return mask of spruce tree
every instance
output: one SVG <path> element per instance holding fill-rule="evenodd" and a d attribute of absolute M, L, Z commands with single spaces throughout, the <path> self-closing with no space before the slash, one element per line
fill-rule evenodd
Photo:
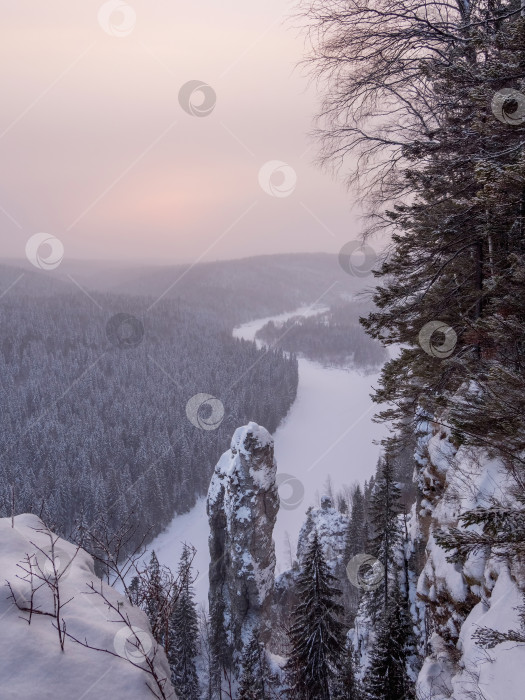
<path fill-rule="evenodd" d="M 163 578 L 161 568 L 155 552 L 153 550 L 145 573 L 141 595 L 144 602 L 144 608 L 150 622 L 153 635 L 157 642 L 165 646 L 167 641 L 165 638 L 166 594 L 163 583 Z"/>
<path fill-rule="evenodd" d="M 351 645 L 347 644 L 345 651 L 342 657 L 342 663 L 341 668 L 334 684 L 333 700 L 358 700 L 358 690 L 354 670 L 354 653 Z"/>
<path fill-rule="evenodd" d="M 525 431 L 519 417 L 525 408 L 525 347 L 522 340 L 525 329 L 524 294 L 525 264 L 525 206 L 523 140 L 525 121 L 521 118 L 525 48 L 525 17 L 517 15 L 514 3 L 482 2 L 472 5 L 456 39 L 428 69 L 428 87 L 437 108 L 435 126 L 404 151 L 413 161 L 402 176 L 414 194 L 409 205 L 400 203 L 384 215 L 393 229 L 391 254 L 377 272 L 383 284 L 376 289 L 375 300 L 378 309 L 364 321 L 367 332 L 386 343 L 401 343 L 405 349 L 385 366 L 376 399 L 390 405 L 381 415 L 402 427 L 403 417 L 413 421 L 420 405 L 454 429 L 456 441 L 490 448 L 514 465 L 524 466 Z M 447 337 L 437 329 L 425 341 L 425 326 L 439 321 L 453 330 L 443 353 L 439 347 Z M 517 97 L 503 97 L 512 89 Z"/>
<path fill-rule="evenodd" d="M 389 597 L 389 588 L 396 566 L 396 555 L 401 539 L 401 534 L 398 517 L 401 510 L 400 503 L 401 492 L 395 478 L 392 462 L 388 455 L 379 462 L 376 483 L 371 499 L 369 516 L 372 528 L 370 540 L 370 553 L 380 561 L 383 568 L 383 579 L 380 585 L 367 593 L 370 600 L 369 610 L 374 618 L 381 606 L 386 609 Z"/>
<path fill-rule="evenodd" d="M 242 667 L 242 672 L 237 700 L 266 700 L 270 697 L 269 693 L 269 689 L 271 681 L 271 674 L 269 666 L 266 659 L 266 653 L 264 647 L 260 641 L 256 629 L 252 634 L 248 642 L 244 647 L 241 661 Z"/>
<path fill-rule="evenodd" d="M 337 599 L 341 593 L 335 584 L 337 580 L 330 572 L 324 557 L 316 530 L 314 530 L 297 579 L 297 594 L 299 602 L 292 614 L 292 622 L 289 634 L 291 651 L 287 665 L 289 686 L 292 693 L 304 700 L 330 700 L 333 686 L 340 669 L 344 645 L 343 629 L 340 620 L 343 610 Z"/>
<path fill-rule="evenodd" d="M 140 585 L 140 581 L 138 576 L 134 576 L 132 579 L 130 584 L 128 588 L 128 595 L 131 603 L 136 606 L 139 606 L 141 601 Z"/>
<path fill-rule="evenodd" d="M 364 496 L 359 484 L 352 493 L 351 502 L 351 513 L 348 524 L 345 541 L 345 557 L 348 562 L 354 556 L 365 551 L 367 542 Z"/>
<path fill-rule="evenodd" d="M 179 594 L 171 616 L 170 623 L 168 654 L 170 665 L 172 682 L 178 697 L 188 700 L 198 700 L 200 696 L 198 677 L 195 663 L 198 651 L 198 620 L 192 585 L 192 573 L 191 565 L 192 553 L 188 546 L 184 545 L 179 564 Z"/>
<path fill-rule="evenodd" d="M 222 680 L 231 670 L 232 664 L 224 626 L 225 603 L 222 594 L 216 598 L 214 603 L 210 607 L 210 637 L 211 667 L 210 671 L 211 681 L 211 685 L 216 697 L 221 697 Z"/>
<path fill-rule="evenodd" d="M 351 496 L 351 511 L 345 536 L 345 546 L 344 563 L 346 568 L 356 554 L 367 552 L 367 528 L 365 512 L 365 505 L 363 493 L 359 484 L 353 492 Z M 342 581 L 342 585 L 344 597 L 344 604 L 347 622 L 352 625 L 358 608 L 360 597 L 360 592 L 358 588 L 353 585 L 348 578 L 345 570 L 345 575 Z"/>
<path fill-rule="evenodd" d="M 414 637 L 406 601 L 398 586 L 391 587 L 391 594 L 376 631 L 377 640 L 370 654 L 370 662 L 364 680 L 364 700 L 410 700 L 415 697 L 414 692 L 414 685 L 407 672 L 409 658 L 414 652 Z"/>

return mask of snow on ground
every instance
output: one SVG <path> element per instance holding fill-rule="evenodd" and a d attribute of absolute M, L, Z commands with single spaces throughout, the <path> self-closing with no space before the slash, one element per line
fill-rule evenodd
<path fill-rule="evenodd" d="M 378 374 L 363 375 L 357 371 L 324 367 L 311 361 L 299 358 L 299 383 L 297 397 L 288 415 L 274 434 L 275 450 L 281 506 L 274 531 L 274 540 L 276 544 L 277 573 L 284 571 L 290 564 L 287 540 L 289 535 L 294 555 L 300 529 L 309 505 L 315 505 L 329 475 L 335 488 L 358 481 L 362 483 L 373 475 L 381 448 L 372 442 L 385 436 L 385 427 L 372 422 L 375 407 L 370 397 L 373 387 L 377 386 Z M 175 517 L 166 530 L 157 537 L 147 550 L 155 549 L 160 561 L 175 570 L 184 540 L 198 548 L 194 567 L 200 572 L 195 586 L 197 602 L 207 603 L 208 577 L 208 525 L 204 498 L 189 513 Z M 307 316 L 321 313 L 325 308 L 304 307 L 293 312 L 249 322 L 233 330 L 234 337 L 254 340 L 257 330 L 271 320 L 281 322 L 296 315 Z"/>
<path fill-rule="evenodd" d="M 519 630 L 516 609 L 523 604 L 522 594 L 509 574 L 506 564 L 493 562 L 493 570 L 498 576 L 490 597 L 486 597 L 473 608 L 462 625 L 458 647 L 462 654 L 458 669 L 451 666 L 449 651 L 437 633 L 432 636 L 431 643 L 434 654 L 426 658 L 418 680 L 421 697 L 430 697 L 434 700 L 470 700 L 477 697 L 486 700 L 520 700 L 524 697 L 525 669 L 525 646 L 511 642 L 504 642 L 491 649 L 484 649 L 477 645 L 473 637 L 474 633 L 483 627 L 503 632 Z"/>
<path fill-rule="evenodd" d="M 19 607 L 27 607 L 31 590 L 30 584 L 23 580 L 24 572 L 17 566 L 28 554 L 39 576 L 55 582 L 55 571 L 52 565 L 50 533 L 36 515 L 15 516 L 13 528 L 9 517 L 0 519 L 0 567 L 3 590 L 0 596 L 0 623 L 2 630 L 0 649 L 0 697 L 4 700 L 97 700 L 101 698 L 125 698 L 129 700 L 148 700 L 152 695 L 146 684 L 152 678 L 142 669 L 147 666 L 131 630 L 119 617 L 116 611 L 110 610 L 99 595 L 89 593 L 88 585 L 93 582 L 98 589 L 102 583 L 94 574 L 92 557 L 68 542 L 53 536 L 55 559 L 66 631 L 78 639 L 112 653 L 85 648 L 69 638 L 65 639 L 64 652 L 60 646 L 55 618 L 45 614 L 33 614 L 30 626 L 27 621 L 28 614 L 18 609 L 10 597 L 6 581 L 10 583 Z M 155 665 L 164 678 L 169 678 L 169 669 L 163 650 L 154 645 L 147 618 L 138 608 L 133 608 L 113 588 L 103 585 L 104 595 L 128 617 L 142 644 L 142 651 L 151 657 L 156 648 Z M 35 607 L 48 613 L 53 611 L 54 598 L 48 585 L 39 580 L 35 584 L 41 586 L 34 596 Z M 172 690 L 168 697 L 175 697 Z"/>
<path fill-rule="evenodd" d="M 485 650 L 476 645 L 472 637 L 474 631 L 485 627 L 503 632 L 520 628 L 515 609 L 523 604 L 522 595 L 515 582 L 510 576 L 506 565 L 497 563 L 499 574 L 489 601 L 478 603 L 470 613 L 462 627 L 459 646 L 463 653 L 464 671 L 453 678 L 454 697 L 466 700 L 476 692 L 482 691 L 484 697 L 488 700 L 496 700 L 501 697 L 507 700 L 521 700 L 524 696 L 525 667 L 525 646 L 510 642 L 500 644 L 490 650 Z"/>

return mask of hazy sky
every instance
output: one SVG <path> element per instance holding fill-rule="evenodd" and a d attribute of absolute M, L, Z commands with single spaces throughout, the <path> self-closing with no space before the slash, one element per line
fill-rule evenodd
<path fill-rule="evenodd" d="M 254 254 L 297 251 L 337 251 L 360 231 L 356 212 L 351 212 L 351 196 L 336 182 L 312 164 L 317 147 L 308 135 L 319 98 L 297 65 L 303 54 L 303 42 L 289 18 L 295 5 L 285 0 L 248 1 L 244 0 L 136 0 L 105 3 L 94 0 L 1 0 L 0 225 L 3 257 L 22 257 L 28 237 L 43 231 L 61 239 L 67 257 L 172 262 L 238 257 Z M 179 99 L 180 88 L 191 80 L 211 86 L 206 95 L 198 91 Z M 181 99 L 189 110 L 211 109 L 207 116 L 193 116 L 182 109 Z M 291 167 L 276 173 L 276 164 L 260 169 L 269 161 L 281 161 Z"/>

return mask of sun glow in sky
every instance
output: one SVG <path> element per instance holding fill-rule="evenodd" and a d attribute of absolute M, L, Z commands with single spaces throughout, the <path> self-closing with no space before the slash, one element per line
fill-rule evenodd
<path fill-rule="evenodd" d="M 277 0 L 261 2 L 200 0 L 188 4 L 177 0 L 111 0 L 107 3 L 96 0 L 1 0 L 2 25 L 0 75 L 2 106 L 0 114 L 0 227 L 3 257 L 23 257 L 26 240 L 36 232 L 47 232 L 61 239 L 68 257 L 168 263 L 241 257 L 254 254 L 305 251 L 336 252 L 359 232 L 358 214 L 351 209 L 352 198 L 337 181 L 314 165 L 317 145 L 310 135 L 319 98 L 298 64 L 304 53 L 304 38 L 297 32 L 293 3 Z M 200 81 L 211 88 L 207 93 L 194 89 L 184 107 L 180 89 L 191 81 Z M 260 170 L 268 161 L 280 161 L 267 176 Z"/>

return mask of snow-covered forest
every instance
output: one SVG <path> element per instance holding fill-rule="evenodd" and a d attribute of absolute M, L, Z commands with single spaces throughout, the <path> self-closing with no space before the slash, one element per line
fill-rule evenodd
<path fill-rule="evenodd" d="M 153 535 L 168 523 L 175 512 L 185 512 L 207 489 L 210 473 L 234 427 L 254 417 L 274 431 L 294 400 L 297 383 L 297 361 L 278 350 L 265 352 L 231 338 L 220 321 L 207 308 L 170 301 L 158 304 L 147 313 L 150 300 L 139 297 L 94 293 L 91 299 L 79 291 L 73 294 L 67 289 L 46 297 L 27 284 L 23 296 L 7 294 L 1 308 L 3 334 L 0 363 L 4 396 L 10 397 L 4 404 L 0 450 L 5 457 L 0 468 L 2 515 L 9 515 L 12 501 L 16 512 L 37 512 L 60 534 L 69 536 L 93 525 L 99 514 L 104 512 L 111 528 L 118 528 L 124 517 L 130 517 L 138 531 L 129 544 L 137 544 L 150 528 Z M 204 431 L 189 421 L 186 414 L 187 401 L 204 389 L 222 402 L 217 430 Z M 116 321 L 115 338 L 110 325 Z"/>
<path fill-rule="evenodd" d="M 525 681 L 525 0 L 296 0 L 292 20 L 301 37 L 301 63 L 316 89 L 313 142 L 319 169 L 331 175 L 359 207 L 360 234 L 332 252 L 314 253 L 291 237 L 300 252 L 261 254 L 263 239 L 309 229 L 288 206 L 298 182 L 295 171 L 282 161 L 267 161 L 254 177 L 274 217 L 270 226 L 262 213 L 247 226 L 253 254 L 208 262 L 202 260 L 258 203 L 257 199 L 189 263 L 76 260 L 58 238 L 38 232 L 24 238 L 26 260 L 3 258 L 0 267 L 0 590 L 0 700 L 120 698 L 202 700 L 522 700 Z M 178 92 L 180 110 L 203 130 L 182 132 L 194 151 L 184 177 L 216 175 L 216 188 L 176 191 L 184 242 L 193 245 L 201 226 L 221 229 L 215 218 L 236 162 L 229 149 L 223 170 L 200 164 L 217 92 L 203 81 L 189 80 Z M 161 196 L 162 168 L 153 180 L 158 188 L 131 213 L 115 202 L 107 219 L 133 242 L 135 218 L 144 207 L 152 219 L 140 242 L 156 240 L 155 217 L 172 196 Z M 99 7 L 98 23 L 108 37 L 130 36 L 138 17 L 130 4 L 110 0 Z M 254 159 L 249 128 L 237 132 L 244 111 L 236 111 L 237 127 L 214 121 L 240 150 Z M 300 214 L 337 239 L 332 228 L 313 211 L 317 202 L 298 191 Z M 82 60 L 83 54 L 0 134 L 0 140 Z M 156 146 L 164 132 L 114 182 L 115 187 Z M 140 48 L 165 68 L 164 58 L 140 38 Z M 21 237 L 23 227 L 1 204 L 0 212 Z M 243 62 L 262 34 L 220 76 Z M 126 207 L 141 199 L 138 185 L 128 195 Z M 113 184 L 69 228 L 106 197 Z"/>
<path fill-rule="evenodd" d="M 371 305 L 358 301 L 346 300 L 343 305 L 334 305 L 331 309 L 312 316 L 298 319 L 293 317 L 279 324 L 271 320 L 257 332 L 256 338 L 269 345 L 276 343 L 288 352 L 299 353 L 322 364 L 351 367 L 371 371 L 381 366 L 387 358 L 387 354 L 382 346 L 362 333 L 359 319 L 371 312 Z"/>

